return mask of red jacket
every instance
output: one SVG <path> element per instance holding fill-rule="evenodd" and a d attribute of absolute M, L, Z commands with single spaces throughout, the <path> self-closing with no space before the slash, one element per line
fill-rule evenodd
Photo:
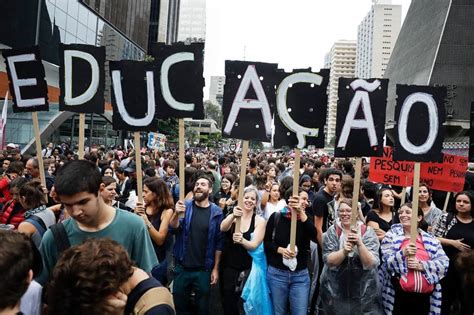
<path fill-rule="evenodd" d="M 2 203 L 4 204 L 12 199 L 12 198 L 9 191 L 9 181 L 7 177 L 5 176 L 3 176 L 0 180 L 0 194 L 3 196 L 0 196 L 0 203 Z"/>
<path fill-rule="evenodd" d="M 25 220 L 24 215 L 25 211 L 27 210 L 23 209 L 20 203 L 14 200 L 10 202 L 5 203 L 5 207 L 6 207 L 0 217 L 0 223 L 3 224 L 11 224 L 15 226 L 15 229 L 17 229 L 19 224 L 23 221 Z"/>

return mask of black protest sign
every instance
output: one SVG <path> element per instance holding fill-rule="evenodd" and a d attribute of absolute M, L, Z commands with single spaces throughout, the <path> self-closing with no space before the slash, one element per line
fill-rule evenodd
<path fill-rule="evenodd" d="M 154 64 L 143 61 L 130 61 L 111 61 L 109 66 L 112 83 L 113 126 L 114 130 L 141 131 L 157 131 L 155 115 L 156 111 L 155 101 L 154 80 Z"/>
<path fill-rule="evenodd" d="M 444 103 L 447 93 L 446 87 L 436 87 L 408 85 L 397 85 L 397 102 L 395 110 L 395 118 L 396 122 L 394 151 L 393 158 L 397 161 L 432 162 L 442 162 L 442 146 L 444 138 L 445 107 Z"/>
<path fill-rule="evenodd" d="M 277 90 L 277 108 L 275 116 L 275 132 L 273 142 L 273 147 L 278 148 L 284 146 L 303 148 L 309 145 L 313 145 L 318 148 L 324 147 L 325 141 L 324 126 L 326 122 L 327 106 L 327 87 L 329 80 L 329 69 L 323 69 L 316 73 L 311 72 L 311 69 L 299 69 L 289 73 L 280 72 L 281 80 Z"/>
<path fill-rule="evenodd" d="M 388 79 L 369 79 L 365 80 L 356 78 L 339 78 L 336 128 L 335 157 L 344 157 L 382 156 L 383 152 L 383 144 L 385 117 L 386 112 Z"/>
<path fill-rule="evenodd" d="M 47 84 L 45 80 L 45 73 L 38 46 L 26 48 L 2 50 L 2 54 L 5 60 L 6 68 L 8 76 L 10 92 L 13 97 L 13 110 L 15 113 L 20 112 L 25 112 L 48 111 L 48 95 Z"/>
<path fill-rule="evenodd" d="M 264 141 L 269 142 L 271 139 L 271 124 L 273 109 L 275 102 L 275 86 L 277 83 L 277 64 L 251 62 L 237 61 L 225 61 L 225 70 L 226 82 L 224 87 L 223 106 L 223 137 L 235 138 L 239 139 Z"/>
<path fill-rule="evenodd" d="M 104 106 L 105 74 L 104 70 L 105 62 L 105 47 L 98 47 L 89 45 L 75 44 L 68 45 L 60 44 L 60 59 L 59 78 L 60 88 L 59 109 L 62 111 L 67 111 L 83 113 L 89 113 L 104 114 Z"/>
<path fill-rule="evenodd" d="M 469 134 L 470 138 L 469 145 L 469 162 L 474 162 L 474 102 L 471 103 L 470 122 L 470 127 Z"/>
<path fill-rule="evenodd" d="M 157 62 L 157 74 L 155 78 L 157 109 L 157 118 L 183 118 L 204 119 L 203 92 L 204 83 L 203 70 L 204 43 L 194 43 L 187 45 L 180 43 L 169 45 L 158 43 L 151 46 L 151 53 Z"/>

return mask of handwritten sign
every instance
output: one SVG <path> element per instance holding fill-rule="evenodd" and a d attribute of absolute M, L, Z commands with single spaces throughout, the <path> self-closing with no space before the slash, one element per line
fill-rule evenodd
<path fill-rule="evenodd" d="M 468 159 L 465 157 L 447 154 L 443 154 L 443 163 L 421 163 L 420 181 L 428 184 L 433 189 L 451 192 L 458 192 L 463 190 Z M 379 158 L 371 158 L 370 167 L 369 180 L 386 184 L 401 186 L 409 186 L 413 185 L 414 162 L 393 161 L 393 151 L 391 147 L 384 147 L 383 156 Z"/>

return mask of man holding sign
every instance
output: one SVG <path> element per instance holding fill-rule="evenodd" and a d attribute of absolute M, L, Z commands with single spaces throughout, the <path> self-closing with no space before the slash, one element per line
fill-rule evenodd
<path fill-rule="evenodd" d="M 198 314 L 209 314 L 210 285 L 216 285 L 219 275 L 218 271 L 222 250 L 224 246 L 224 235 L 220 230 L 220 225 L 223 218 L 222 210 L 216 205 L 209 201 L 209 195 L 212 190 L 212 180 L 204 174 L 197 178 L 193 189 L 194 199 L 185 201 L 180 199 L 176 204 L 175 211 L 169 223 L 176 233 L 176 241 L 174 251 L 176 263 L 173 293 L 177 314 L 189 314 L 189 300 L 192 287 L 195 291 Z M 180 219 L 181 214 L 186 215 Z"/>

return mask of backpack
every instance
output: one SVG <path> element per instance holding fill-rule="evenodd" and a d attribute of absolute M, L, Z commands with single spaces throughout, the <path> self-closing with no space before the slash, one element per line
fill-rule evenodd
<path fill-rule="evenodd" d="M 62 252 L 71 247 L 67 233 L 63 224 L 62 223 L 58 223 L 51 226 L 50 227 L 52 233 L 54 238 L 58 255 L 58 257 L 60 256 Z"/>

